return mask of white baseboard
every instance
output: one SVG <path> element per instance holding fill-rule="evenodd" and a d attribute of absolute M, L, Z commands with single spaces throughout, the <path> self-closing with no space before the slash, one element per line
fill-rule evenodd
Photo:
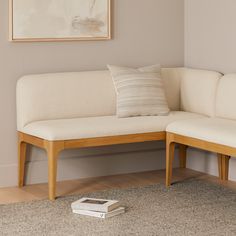
<path fill-rule="evenodd" d="M 218 166 L 217 155 L 213 153 L 206 152 L 196 149 L 189 148 L 187 156 L 188 156 L 187 167 L 188 168 L 198 171 L 202 172 L 215 176 L 219 176 L 218 171 Z M 236 159 L 232 158 L 231 158 L 229 166 L 229 179 L 233 181 L 236 181 L 236 171 L 235 173 L 236 165 Z"/>
<path fill-rule="evenodd" d="M 159 149 L 142 150 L 135 151 L 125 150 L 128 152 L 117 152 L 109 154 L 103 150 L 99 151 L 99 155 L 94 155 L 97 151 L 95 150 L 87 152 L 85 150 L 82 154 L 90 154 L 88 155 L 79 155 L 79 157 L 74 157 L 77 152 L 68 152 L 72 155 L 66 155 L 69 153 L 62 154 L 58 162 L 58 181 L 84 178 L 102 176 L 121 174 L 147 171 L 156 170 L 165 168 L 165 150 L 161 148 Z M 210 153 L 191 148 L 188 149 L 187 168 L 206 173 L 211 175 L 218 176 L 218 172 L 217 159 L 215 154 Z M 26 184 L 44 183 L 47 182 L 47 160 L 44 155 L 45 153 L 39 150 L 33 150 L 32 153 L 37 156 L 29 161 L 26 166 Z M 18 169 L 17 164 L 10 164 L 6 165 L 0 165 L 0 187 L 17 186 L 17 175 Z M 236 159 L 230 159 L 230 168 L 229 179 L 235 181 L 236 181 Z M 174 167 L 178 167 L 178 158 L 175 159 Z"/>
<path fill-rule="evenodd" d="M 58 181 L 76 179 L 92 177 L 113 175 L 120 174 L 139 172 L 163 169 L 165 168 L 165 149 L 151 149 L 153 150 L 133 151 L 122 153 L 116 153 L 100 155 L 95 155 L 80 157 L 66 157 L 62 155 L 58 162 Z M 26 184 L 45 183 L 47 182 L 47 158 L 39 159 L 40 160 L 32 161 L 28 162 L 26 166 Z M 17 164 L 10 165 L 0 166 L 0 187 L 17 186 Z M 178 159 L 176 158 L 174 166 L 178 166 Z"/>
<path fill-rule="evenodd" d="M 0 165 L 0 187 L 4 187 L 15 186 L 17 185 L 18 167 L 17 164 L 11 164 L 7 165 Z"/>

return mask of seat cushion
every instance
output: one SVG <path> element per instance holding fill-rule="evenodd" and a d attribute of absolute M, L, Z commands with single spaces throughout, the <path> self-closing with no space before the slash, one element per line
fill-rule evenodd
<path fill-rule="evenodd" d="M 141 117 L 119 118 L 115 116 L 93 117 L 84 118 L 68 119 L 50 120 L 34 122 L 27 125 L 20 131 L 24 133 L 38 137 L 43 139 L 52 141 L 61 140 L 66 140 L 86 138 L 100 137 L 120 135 L 133 134 L 153 132 L 158 132 L 165 131 L 168 124 L 174 121 L 182 119 L 186 120 L 187 119 L 202 117 L 202 116 L 192 113 L 182 112 L 176 111 L 178 112 L 172 112 L 167 116 L 147 116 Z"/>
<path fill-rule="evenodd" d="M 198 119 L 193 119 L 176 121 L 168 125 L 166 130 L 169 132 L 202 140 L 218 144 L 220 144 L 236 148 L 236 121 L 224 119 L 216 118 L 196 118 Z"/>

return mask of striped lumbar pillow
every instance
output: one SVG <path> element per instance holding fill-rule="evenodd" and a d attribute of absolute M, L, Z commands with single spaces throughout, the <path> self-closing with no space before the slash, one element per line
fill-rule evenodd
<path fill-rule="evenodd" d="M 160 72 L 160 65 L 156 65 L 135 69 L 131 68 L 108 65 L 108 67 L 111 73 L 116 90 L 117 94 L 117 116 L 120 117 L 140 116 L 167 115 L 169 112 L 169 110 L 161 77 Z"/>

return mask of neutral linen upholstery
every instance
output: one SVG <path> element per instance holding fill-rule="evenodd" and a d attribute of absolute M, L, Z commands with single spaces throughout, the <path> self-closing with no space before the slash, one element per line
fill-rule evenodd
<path fill-rule="evenodd" d="M 172 112 L 167 116 L 145 116 L 124 118 L 120 119 L 115 116 L 91 117 L 85 118 L 65 119 L 40 121 L 31 123 L 25 126 L 22 131 L 27 134 L 39 137 L 43 139 L 54 141 L 57 140 L 66 140 L 86 138 L 99 137 L 141 133 L 154 132 L 165 131 L 167 125 L 171 122 L 178 120 L 185 119 L 183 120 L 197 118 L 202 116 L 196 114 L 184 112 L 178 112 Z"/>
<path fill-rule="evenodd" d="M 181 107 L 183 111 L 193 112 L 209 116 L 215 116 L 215 100 L 217 87 L 219 80 L 222 76 L 220 73 L 212 71 L 201 70 L 189 69 L 185 69 L 183 75 L 181 82 Z"/>
<path fill-rule="evenodd" d="M 138 69 L 108 65 L 110 71 L 113 79 L 117 94 L 117 116 L 121 118 L 133 116 L 161 115 L 167 115 L 170 110 L 169 110 L 164 88 L 163 82 L 161 76 L 161 72 L 160 65 L 156 65 L 144 67 Z"/>
<path fill-rule="evenodd" d="M 161 71 L 161 76 L 164 84 L 166 96 L 167 98 L 168 106 L 172 111 L 176 111 L 180 110 L 180 91 L 181 79 L 183 75 L 185 68 L 162 68 Z"/>
<path fill-rule="evenodd" d="M 68 73 L 34 75 L 29 75 L 20 79 L 17 84 L 17 122 L 18 130 L 21 130 L 27 124 L 34 121 L 56 119 L 61 119 L 94 116 L 103 116 L 116 114 L 116 95 L 109 71 L 88 71 L 90 72 Z"/>
<path fill-rule="evenodd" d="M 115 115 L 116 111 L 116 94 L 109 70 L 103 71 L 94 71 L 50 74 L 32 75 L 25 76 L 18 80 L 17 87 L 17 127 L 18 131 L 22 131 L 24 126 L 34 121 L 47 120 L 62 119 L 83 117 Z M 162 73 L 166 87 L 167 97 L 171 110 L 179 110 L 180 78 L 180 68 L 162 68 Z"/>
<path fill-rule="evenodd" d="M 236 120 L 236 74 L 230 74 L 222 77 L 219 83 L 219 84 L 216 97 L 216 116 L 220 118 L 225 118 L 232 119 Z"/>
<path fill-rule="evenodd" d="M 169 132 L 198 139 L 205 141 L 211 142 L 228 146 L 236 148 L 236 121 L 224 119 L 216 118 L 200 118 L 196 119 L 193 119 L 176 121 L 168 125 L 166 130 Z"/>

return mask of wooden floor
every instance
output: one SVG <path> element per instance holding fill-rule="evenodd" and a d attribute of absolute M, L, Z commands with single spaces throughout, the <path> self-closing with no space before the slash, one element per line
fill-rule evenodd
<path fill-rule="evenodd" d="M 165 170 L 160 170 L 158 171 L 146 172 L 130 174 L 112 176 L 91 178 L 78 180 L 65 181 L 57 183 L 57 196 L 62 196 L 76 194 L 85 194 L 91 192 L 110 189 L 115 188 L 125 188 L 143 186 L 152 184 L 157 183 L 165 183 Z M 20 189 L 16 187 L 6 188 L 0 188 L 0 204 L 5 204 L 12 203 L 29 201 L 33 200 L 46 199 L 48 195 L 47 184 L 38 184 L 34 185 L 26 186 Z M 221 181 L 216 177 L 215 177 L 191 170 L 187 169 L 175 169 L 173 173 L 174 177 L 174 182 L 185 180 L 191 178 L 201 179 L 223 185 L 236 190 L 236 182 L 228 181 L 227 182 Z"/>

